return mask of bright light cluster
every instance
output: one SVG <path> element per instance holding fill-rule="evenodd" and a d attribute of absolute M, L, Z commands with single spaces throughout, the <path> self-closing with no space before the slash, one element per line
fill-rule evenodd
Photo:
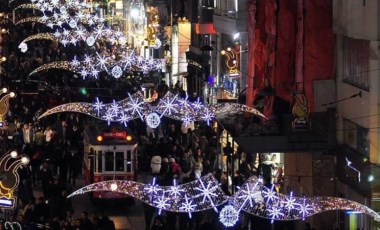
<path fill-rule="evenodd" d="M 160 100 L 156 106 L 151 106 L 151 104 L 146 101 L 141 93 L 137 92 L 126 99 L 116 102 L 105 104 L 97 98 L 93 104 L 89 103 L 70 103 L 58 106 L 51 109 L 44 113 L 39 119 L 54 113 L 65 112 L 69 111 L 83 113 L 108 122 L 109 124 L 112 122 L 118 122 L 127 125 L 128 121 L 139 118 L 147 122 L 150 127 L 155 128 L 160 124 L 160 120 L 163 116 L 182 121 L 186 123 L 194 121 L 204 121 L 208 123 L 215 118 L 211 107 L 202 104 L 194 107 L 194 103 L 181 98 L 169 92 L 162 98 Z"/>
<path fill-rule="evenodd" d="M 62 69 L 76 73 L 80 75 L 84 79 L 89 78 L 93 78 L 97 79 L 100 72 L 106 72 L 115 78 L 119 78 L 125 73 L 135 71 L 139 71 L 145 73 L 152 71 L 156 71 L 161 70 L 163 66 L 164 60 L 160 59 L 152 59 L 144 58 L 140 56 L 136 56 L 132 50 L 130 50 L 123 53 L 118 56 L 113 58 L 107 53 L 103 54 L 97 53 L 93 55 L 84 55 L 83 60 L 79 60 L 76 56 L 70 61 L 57 61 L 45 64 L 37 68 L 28 75 L 32 75 L 45 70 L 54 69 Z"/>
<path fill-rule="evenodd" d="M 77 10 L 90 10 L 91 8 L 91 2 L 82 1 L 74 0 L 65 0 L 63 5 L 60 0 L 31 0 L 31 2 L 37 5 L 42 12 L 47 11 L 53 12 L 55 9 L 59 9 L 62 13 L 62 8 L 69 8 Z"/>
<path fill-rule="evenodd" d="M 20 43 L 24 44 L 29 41 L 34 40 L 50 40 L 55 41 L 61 43 L 65 47 L 70 44 L 75 46 L 81 41 L 85 41 L 89 47 L 93 46 L 97 41 L 102 40 L 108 42 L 112 45 L 118 44 L 122 46 L 125 46 L 127 42 L 127 37 L 125 33 L 118 30 L 112 30 L 103 26 L 105 25 L 100 25 L 94 28 L 92 32 L 88 32 L 83 26 L 78 26 L 71 30 L 61 29 L 57 29 L 55 33 L 41 33 L 29 36 Z M 26 51 L 20 50 L 24 53 Z"/>
<path fill-rule="evenodd" d="M 233 226 L 239 219 L 240 211 L 244 211 L 250 214 L 269 219 L 273 221 L 305 219 L 305 218 L 318 213 L 335 210 L 350 210 L 357 211 L 372 217 L 377 221 L 380 221 L 380 215 L 373 210 L 362 204 L 342 198 L 330 197 L 314 197 L 310 198 L 289 196 L 278 193 L 260 183 L 256 177 L 250 177 L 234 195 L 230 197 L 224 194 L 218 182 L 211 173 L 207 175 L 189 183 L 179 185 L 175 184 L 172 186 L 158 186 L 154 180 L 152 184 L 147 185 L 132 181 L 124 181 L 116 180 L 99 182 L 84 187 L 72 193 L 69 197 L 95 191 L 111 191 L 126 194 L 142 201 L 153 207 L 158 208 L 160 213 L 164 210 L 172 212 L 189 213 L 197 212 L 206 210 L 213 209 L 228 202 L 228 205 L 224 206 L 219 215 L 219 220 L 227 227 Z"/>
<path fill-rule="evenodd" d="M 219 185 L 219 182 L 210 174 L 189 183 L 179 185 L 175 184 L 172 186 L 160 186 L 155 183 L 155 178 L 151 184 L 143 184 L 133 181 L 120 181 L 122 180 L 105 181 L 89 185 L 82 188 L 69 195 L 69 197 L 93 191 L 110 191 L 127 194 L 146 203 L 147 204 L 162 210 L 174 212 L 189 213 L 207 210 L 223 204 L 228 200 L 228 196 L 225 195 Z"/>
<path fill-rule="evenodd" d="M 43 24 L 51 28 L 52 29 L 56 27 L 61 28 L 64 26 L 62 25 L 69 25 L 71 29 L 72 28 L 76 28 L 79 24 L 86 24 L 91 26 L 95 26 L 101 24 L 105 21 L 105 19 L 96 15 L 91 15 L 93 14 L 79 12 L 73 16 L 72 16 L 66 12 L 67 13 L 56 13 L 51 16 L 44 15 L 41 17 L 37 16 L 33 16 L 22 19 L 16 22 L 15 25 L 34 22 Z"/>
<path fill-rule="evenodd" d="M 139 118 L 147 123 L 148 127 L 155 128 L 160 124 L 160 120 L 163 116 L 183 122 L 185 126 L 189 126 L 191 122 L 198 121 L 202 121 L 209 124 L 220 114 L 225 113 L 226 107 L 232 111 L 241 112 L 249 112 L 264 118 L 266 117 L 258 111 L 252 108 L 248 109 L 248 107 L 239 104 L 227 103 L 223 105 L 219 104 L 215 106 L 208 105 L 201 103 L 199 99 L 194 102 L 187 101 L 187 98 L 181 98 L 177 95 L 169 92 L 162 98 L 160 99 L 156 106 L 152 106 L 144 97 L 140 91 L 127 98 L 117 102 L 115 100 L 111 103 L 104 104 L 98 97 L 93 104 L 89 103 L 80 102 L 64 104 L 53 108 L 47 111 L 38 118 L 40 119 L 55 113 L 66 112 L 79 112 L 106 121 L 109 125 L 113 122 L 118 122 L 127 126 L 127 123 L 131 120 Z"/>
<path fill-rule="evenodd" d="M 105 26 L 105 19 L 94 14 L 90 13 L 91 4 L 76 0 L 65 1 L 64 3 L 58 0 L 33 0 L 31 4 L 24 4 L 16 8 L 17 9 L 25 7 L 29 8 L 38 9 L 43 12 L 43 17 L 35 16 L 22 19 L 16 23 L 16 25 L 28 22 L 36 22 L 44 24 L 56 31 L 49 33 L 41 33 L 29 36 L 20 43 L 19 47 L 22 52 L 27 52 L 28 48 L 26 43 L 31 40 L 40 39 L 44 39 L 56 41 L 65 46 L 72 45 L 76 46 L 80 41 L 84 41 L 90 47 L 94 46 L 100 40 L 107 43 L 118 46 L 117 53 L 111 53 L 104 51 L 99 51 L 95 54 L 88 54 L 84 56 L 82 60 L 75 57 L 71 62 L 59 61 L 45 64 L 34 70 L 30 75 L 43 70 L 47 70 L 53 68 L 60 68 L 80 74 L 83 79 L 90 77 L 97 78 L 100 72 L 104 71 L 115 78 L 121 78 L 125 72 L 137 71 L 145 74 L 151 71 L 158 71 L 162 70 L 165 60 L 161 59 L 144 58 L 140 56 L 136 56 L 133 50 L 130 50 L 127 43 L 128 39 L 127 34 L 119 30 L 114 30 Z"/>

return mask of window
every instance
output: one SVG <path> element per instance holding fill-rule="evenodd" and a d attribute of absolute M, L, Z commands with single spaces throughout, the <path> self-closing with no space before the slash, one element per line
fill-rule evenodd
<path fill-rule="evenodd" d="M 215 3 L 215 0 L 202 0 L 202 7 L 209 7 L 213 8 Z"/>
<path fill-rule="evenodd" d="M 102 172 L 103 170 L 103 158 L 102 151 L 98 151 L 97 156 L 97 163 L 96 168 L 97 166 L 96 171 L 98 172 Z"/>
<path fill-rule="evenodd" d="M 123 173 L 124 169 L 124 152 L 116 152 L 115 155 L 115 171 L 122 171 Z"/>
<path fill-rule="evenodd" d="M 343 81 L 347 83 L 362 89 L 369 91 L 369 41 L 365 40 L 349 38 L 344 36 L 342 41 L 343 57 L 343 70 L 344 72 Z"/>
<path fill-rule="evenodd" d="M 114 153 L 112 152 L 105 152 L 105 171 L 114 171 Z"/>
<path fill-rule="evenodd" d="M 127 153 L 126 165 L 127 167 L 127 172 L 132 172 L 132 154 L 130 150 L 128 150 Z"/>
<path fill-rule="evenodd" d="M 345 144 L 353 149 L 354 149 L 363 154 L 368 155 L 369 153 L 369 129 L 363 127 L 349 120 L 345 119 L 343 120 L 344 140 L 344 144 Z"/>

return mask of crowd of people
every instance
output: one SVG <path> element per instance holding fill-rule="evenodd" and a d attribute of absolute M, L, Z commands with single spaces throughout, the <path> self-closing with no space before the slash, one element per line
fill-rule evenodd
<path fill-rule="evenodd" d="M 18 43 L 32 33 L 45 32 L 44 27 L 38 26 L 34 23 L 21 25 L 16 28 L 13 24 L 11 15 L 5 13 L 0 16 L 1 28 L 6 28 L 5 32 L 0 34 L 0 56 L 7 58 L 1 64 L 0 71 L 1 87 L 6 87 L 18 95 L 14 98 L 10 99 L 6 114 L 1 118 L 0 141 L 1 154 L 7 154 L 12 150 L 16 150 L 20 154 L 26 154 L 29 158 L 31 163 L 18 169 L 19 181 L 18 187 L 14 192 L 14 196 L 18 198 L 14 210 L 2 210 L 0 229 L 5 228 L 5 222 L 17 222 L 25 229 L 115 229 L 114 223 L 106 216 L 100 216 L 95 213 L 89 214 L 85 211 L 76 214 L 70 199 L 66 197 L 75 187 L 78 175 L 82 173 L 83 135 L 83 124 L 82 117 L 77 114 L 68 114 L 53 116 L 39 120 L 39 116 L 48 109 L 72 100 L 77 101 L 84 100 L 86 96 L 73 89 L 67 94 L 47 88 L 39 88 L 48 84 L 38 84 L 32 87 L 28 87 L 25 82 L 45 82 L 44 76 L 38 81 L 31 80 L 28 76 L 31 71 L 42 64 L 57 60 L 64 60 L 67 55 L 57 44 L 49 41 L 33 41 L 26 54 L 22 54 L 18 49 Z M 53 85 L 66 86 L 70 83 L 61 82 L 69 79 L 67 74 L 53 70 L 48 82 Z M 24 16 L 28 16 L 28 10 L 24 11 Z"/>
<path fill-rule="evenodd" d="M 49 108 L 68 102 L 90 100 L 90 94 L 82 94 L 72 88 L 76 80 L 73 76 L 61 71 L 50 71 L 48 79 L 46 74 L 39 76 L 41 82 L 46 82 L 61 89 L 71 88 L 69 91 L 49 90 L 45 88 L 42 92 L 29 91 L 17 84 L 17 80 L 24 82 L 30 81 L 29 73 L 42 64 L 57 60 L 67 60 L 73 57 L 75 51 L 81 51 L 81 43 L 74 49 L 65 49 L 50 41 L 32 41 L 26 54 L 21 53 L 18 49 L 18 43 L 29 35 L 46 31 L 41 27 L 34 23 L 21 25 L 16 29 L 10 27 L 8 33 L 1 34 L 0 47 L 0 54 L 7 57 L 7 61 L 1 64 L 1 86 L 8 86 L 18 94 L 16 98 L 10 100 L 9 110 L 4 118 L 0 134 L 2 153 L 14 149 L 29 156 L 30 164 L 19 169 L 20 183 L 16 193 L 19 203 L 13 213 L 3 213 L 3 217 L 8 221 L 16 221 L 31 229 L 39 228 L 52 229 L 78 229 L 82 230 L 115 229 L 114 223 L 106 216 L 100 217 L 96 213 L 88 214 L 85 210 L 76 217 L 71 200 L 66 197 L 76 185 L 77 177 L 82 171 L 83 145 L 83 130 L 86 118 L 78 114 L 67 113 L 54 115 L 43 119 L 37 119 Z M 155 177 L 159 185 L 165 186 L 172 185 L 174 179 L 179 183 L 189 182 L 209 173 L 213 173 L 226 194 L 233 192 L 233 186 L 238 186 L 254 172 L 246 161 L 238 162 L 234 170 L 228 174 L 226 161 L 221 158 L 223 154 L 232 165 L 236 163 L 230 142 L 221 148 L 218 131 L 211 126 L 201 123 L 186 127 L 180 122 L 165 120 L 158 129 L 149 129 L 142 123 L 134 128 L 139 141 L 138 146 L 139 162 L 137 173 L 146 176 L 144 182 L 149 182 L 148 178 Z M 146 229 L 190 229 L 219 229 L 222 228 L 214 211 L 195 213 L 193 219 L 189 220 L 187 215 L 168 213 L 158 216 L 155 208 L 144 205 L 146 225 Z M 107 76 L 100 76 L 97 81 L 87 80 L 85 86 L 108 88 L 116 82 L 102 81 Z M 124 90 L 133 93 L 141 82 L 130 78 Z M 168 90 L 181 90 L 177 88 L 170 89 L 164 82 L 156 88 L 161 96 Z M 241 152 L 237 151 L 235 155 L 240 159 Z M 23 11 L 23 17 L 27 16 L 28 11 Z M 8 27 L 12 23 L 8 17 Z"/>

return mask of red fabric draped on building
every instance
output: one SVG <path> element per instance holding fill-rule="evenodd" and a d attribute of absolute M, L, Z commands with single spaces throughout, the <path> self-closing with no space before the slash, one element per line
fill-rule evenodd
<path fill-rule="evenodd" d="M 247 70 L 248 77 L 247 82 L 248 86 L 247 91 L 247 105 L 252 106 L 255 99 L 260 91 L 269 85 L 274 88 L 277 96 L 292 103 L 291 90 L 299 89 L 304 92 L 309 102 L 310 110 L 312 113 L 314 106 L 313 80 L 331 79 L 333 77 L 334 49 L 334 36 L 332 30 L 332 0 L 283 0 L 279 1 L 273 0 L 264 0 L 260 1 L 252 0 L 248 0 L 248 49 L 249 47 L 248 60 L 249 64 Z M 265 107 L 264 112 L 268 117 L 272 112 L 272 108 L 274 97 L 269 97 L 265 99 Z"/>

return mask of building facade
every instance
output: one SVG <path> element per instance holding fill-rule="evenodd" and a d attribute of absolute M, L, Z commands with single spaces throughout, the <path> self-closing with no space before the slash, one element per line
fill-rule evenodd
<path fill-rule="evenodd" d="M 339 175 L 346 187 L 341 188 L 343 195 L 369 205 L 375 210 L 379 210 L 380 206 L 379 200 L 380 190 L 378 179 L 380 170 L 378 166 L 380 158 L 379 149 L 379 101 L 380 97 L 379 90 L 379 69 L 380 65 L 379 58 L 380 25 L 379 21 L 380 13 L 380 3 L 376 1 L 352 1 L 336 0 L 334 4 L 333 30 L 336 36 L 336 91 L 337 99 L 348 99 L 335 104 L 337 112 L 337 139 L 340 146 L 339 155 L 344 157 L 338 157 L 338 165 L 341 170 L 347 168 L 347 161 L 353 162 L 350 164 L 359 171 L 347 170 Z M 357 219 L 358 227 L 367 229 L 369 220 L 359 215 Z M 374 228 L 375 223 L 371 223 Z"/>

